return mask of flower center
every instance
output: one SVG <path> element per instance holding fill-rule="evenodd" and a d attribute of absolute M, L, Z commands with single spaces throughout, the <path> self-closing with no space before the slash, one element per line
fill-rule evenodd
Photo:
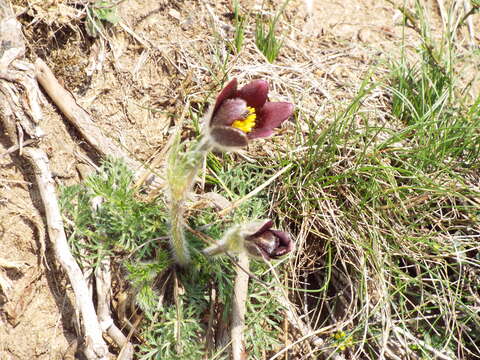
<path fill-rule="evenodd" d="M 231 126 L 240 130 L 246 133 L 248 133 L 252 131 L 256 124 L 256 116 L 255 109 L 251 107 L 247 107 L 247 110 L 245 114 L 243 119 L 239 119 L 234 121 Z"/>

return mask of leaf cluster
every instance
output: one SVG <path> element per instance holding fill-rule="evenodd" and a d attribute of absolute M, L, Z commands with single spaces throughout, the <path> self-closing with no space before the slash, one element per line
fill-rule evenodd
<path fill-rule="evenodd" d="M 145 203 L 136 197 L 135 191 L 132 187 L 133 175 L 120 160 L 111 159 L 105 162 L 97 173 L 93 174 L 82 184 L 63 188 L 60 198 L 60 203 L 69 236 L 68 240 L 75 254 L 85 260 L 101 259 L 106 254 L 120 254 L 135 251 L 135 257 L 142 259 L 153 259 L 156 253 L 157 244 L 150 240 L 166 236 L 167 226 L 164 211 L 164 205 L 160 203 Z"/>
<path fill-rule="evenodd" d="M 87 16 L 85 26 L 87 32 L 90 36 L 95 37 L 104 34 L 105 30 L 107 24 L 112 25 L 117 24 L 120 20 L 118 13 L 117 5 L 109 1 L 101 0 L 97 0 L 97 1 L 89 5 L 86 10 Z"/>
<path fill-rule="evenodd" d="M 149 203 L 142 201 L 133 185 L 133 176 L 121 160 L 107 159 L 96 174 L 92 175 L 81 184 L 63 188 L 61 194 L 61 204 L 70 245 L 75 255 L 84 266 L 94 266 L 107 256 L 118 260 L 120 275 L 130 283 L 135 304 L 144 316 L 139 331 L 138 355 L 140 359 L 199 359 L 207 353 L 218 358 L 226 358 L 228 350 L 220 345 L 221 324 L 228 324 L 232 304 L 233 280 L 235 273 L 235 265 L 229 257 L 205 258 L 200 251 L 207 244 L 194 233 L 186 233 L 193 257 L 191 267 L 183 271 L 173 271 L 167 242 L 168 226 L 166 222 L 166 209 L 161 199 Z M 248 350 L 259 359 L 265 351 L 272 351 L 278 344 L 282 308 L 276 300 L 276 281 L 265 264 L 256 263 L 252 265 L 252 272 L 269 286 L 251 280 L 249 289 L 250 297 L 246 318 L 247 326 Z M 230 156 L 226 155 L 222 162 L 214 156 L 208 158 L 216 177 L 207 177 L 207 185 L 215 191 L 226 191 L 233 200 L 246 194 L 257 186 L 267 175 L 264 169 L 248 164 L 235 164 Z M 217 239 L 232 223 L 265 216 L 267 202 L 261 197 L 242 205 L 224 221 L 219 222 L 215 209 L 201 209 L 191 216 L 190 227 L 203 232 L 206 237 Z M 213 331 L 215 348 L 206 345 L 208 331 Z M 177 294 L 173 294 L 175 286 L 182 290 Z M 178 285 L 173 285 L 175 277 Z M 213 323 L 208 320 L 212 315 Z"/>

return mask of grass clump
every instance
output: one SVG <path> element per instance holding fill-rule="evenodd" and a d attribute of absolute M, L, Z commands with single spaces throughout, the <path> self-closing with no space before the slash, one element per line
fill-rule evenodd
<path fill-rule="evenodd" d="M 448 70 L 434 61 L 427 52 L 423 52 L 421 60 L 415 64 L 409 64 L 404 58 L 401 62 L 393 64 L 392 75 L 392 86 L 388 88 L 392 94 L 392 116 L 404 122 L 405 126 L 396 136 L 392 136 L 383 146 L 388 147 L 399 141 L 410 141 L 412 151 L 406 152 L 409 162 L 414 166 L 419 166 L 423 168 L 433 167 L 437 169 L 459 165 L 465 168 L 475 166 L 478 158 L 480 148 L 478 129 L 480 125 L 479 114 L 479 98 L 471 105 L 465 104 L 461 94 L 455 87 L 455 74 L 452 69 Z"/>
<path fill-rule="evenodd" d="M 258 17 L 256 21 L 255 34 L 255 41 L 257 48 L 261 51 L 268 61 L 268 62 L 273 63 L 278 56 L 281 48 L 284 42 L 279 40 L 275 34 L 277 26 L 279 20 L 290 0 L 286 0 L 283 4 L 280 9 L 277 13 L 272 19 L 268 19 L 266 23 L 259 18 Z"/>
<path fill-rule="evenodd" d="M 474 184 L 473 166 L 478 159 L 465 148 L 466 143 L 459 139 L 455 148 L 441 154 L 434 140 L 426 143 L 419 132 L 405 131 L 404 136 L 376 125 L 362 110 L 361 103 L 370 94 L 366 89 L 361 91 L 353 105 L 324 130 L 319 132 L 316 120 L 312 120 L 309 131 L 303 142 L 292 147 L 307 149 L 293 154 L 283 162 L 294 162 L 293 171 L 284 178 L 276 191 L 275 203 L 280 204 L 282 213 L 304 237 L 297 239 L 298 254 L 290 276 L 297 289 L 293 294 L 313 330 L 323 330 L 326 347 L 315 349 L 317 357 L 327 357 L 338 352 L 349 358 L 363 357 L 374 360 L 385 354 L 396 355 L 392 349 L 401 349 L 411 356 L 434 358 L 439 354 L 452 358 L 474 358 L 480 333 L 480 318 L 475 309 L 475 294 L 480 287 L 479 277 L 466 274 L 478 274 L 480 270 L 478 211 L 479 190 Z M 479 135 L 471 131 L 468 146 L 478 147 Z M 348 334 L 347 346 L 335 336 L 339 331 Z M 468 335 L 460 329 L 470 328 Z M 471 130 L 470 123 L 465 122 L 466 128 Z M 442 131 L 452 131 L 447 126 Z M 406 350 L 403 342 L 410 345 Z M 443 113 L 439 117 L 451 115 Z"/>
<path fill-rule="evenodd" d="M 257 19 L 255 31 L 256 40 L 256 44 L 258 48 L 263 54 L 270 63 L 273 63 L 278 56 L 283 42 L 278 40 L 275 34 L 275 29 L 276 21 L 271 21 L 266 25 Z"/>
<path fill-rule="evenodd" d="M 337 354 L 347 359 L 412 358 L 479 359 L 480 317 L 478 310 L 478 291 L 480 287 L 480 254 L 478 244 L 480 229 L 478 225 L 480 191 L 477 185 L 480 142 L 480 124 L 479 99 L 468 100 L 458 82 L 458 75 L 454 70 L 454 48 L 446 54 L 436 50 L 436 61 L 425 48 L 419 48 L 416 62 L 407 61 L 406 55 L 392 64 L 390 73 L 384 83 L 365 80 L 354 99 L 326 125 L 324 119 L 310 118 L 301 112 L 297 116 L 305 119 L 306 126 L 300 127 L 291 139 L 290 148 L 275 160 L 284 165 L 293 164 L 292 171 L 284 175 L 270 195 L 281 214 L 300 235 L 297 239 L 297 256 L 289 271 L 294 289 L 291 294 L 312 332 L 320 333 L 324 345 L 313 347 L 309 355 L 319 358 L 331 358 Z M 379 92 L 388 93 L 387 116 L 380 117 L 380 112 L 368 110 L 365 105 Z"/>
<path fill-rule="evenodd" d="M 234 29 L 235 27 L 233 45 L 235 49 L 237 54 L 240 53 L 245 39 L 245 30 L 246 26 L 245 22 L 247 17 L 240 15 L 240 9 L 238 0 L 234 1 L 234 8 L 233 12 L 234 18 Z"/>

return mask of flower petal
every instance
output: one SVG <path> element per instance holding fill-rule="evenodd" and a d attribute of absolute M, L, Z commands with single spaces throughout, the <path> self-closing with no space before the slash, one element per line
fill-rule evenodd
<path fill-rule="evenodd" d="M 247 103 L 243 100 L 239 98 L 233 99 L 226 99 L 219 107 L 210 122 L 210 126 L 230 126 L 234 121 L 239 119 L 243 119 L 246 112 L 248 115 Z"/>
<path fill-rule="evenodd" d="M 274 233 L 270 231 L 266 231 L 261 235 L 257 237 L 253 240 L 258 247 L 267 253 L 273 255 L 275 255 L 278 249 L 280 244 L 280 240 Z"/>
<path fill-rule="evenodd" d="M 245 249 L 248 254 L 249 255 L 253 257 L 253 258 L 262 259 L 262 258 L 268 261 L 272 259 L 272 257 L 263 249 L 253 242 L 245 242 Z"/>
<path fill-rule="evenodd" d="M 270 232 L 278 238 L 279 242 L 279 244 L 277 248 L 272 255 L 273 258 L 279 257 L 284 255 L 292 251 L 294 247 L 294 245 L 293 241 L 287 233 L 281 231 L 275 230 L 270 230 Z"/>
<path fill-rule="evenodd" d="M 263 80 L 254 80 L 237 91 L 235 96 L 244 99 L 247 103 L 247 105 L 256 108 L 254 109 L 259 109 L 266 103 L 268 94 L 268 88 L 269 86 L 267 81 Z"/>
<path fill-rule="evenodd" d="M 235 96 L 237 92 L 237 80 L 238 79 L 234 78 L 226 85 L 217 97 L 214 108 L 213 113 L 214 115 L 221 103 L 227 99 L 235 97 Z"/>
<path fill-rule="evenodd" d="M 212 141 L 217 148 L 227 150 L 233 150 L 238 148 L 245 147 L 248 143 L 248 139 L 245 133 L 238 129 L 228 126 L 212 126 L 209 130 L 209 134 Z"/>
<path fill-rule="evenodd" d="M 269 219 L 267 219 L 262 222 L 258 222 L 255 224 L 259 224 L 256 226 L 260 226 L 255 230 L 255 232 L 250 235 L 249 234 L 249 238 L 255 237 L 260 235 L 269 230 L 273 225 L 273 221 Z"/>
<path fill-rule="evenodd" d="M 273 133 L 273 129 L 279 126 L 293 114 L 293 104 L 286 102 L 267 102 L 261 109 L 257 117 L 258 124 L 254 130 L 247 135 L 249 139 L 270 137 L 269 136 Z"/>

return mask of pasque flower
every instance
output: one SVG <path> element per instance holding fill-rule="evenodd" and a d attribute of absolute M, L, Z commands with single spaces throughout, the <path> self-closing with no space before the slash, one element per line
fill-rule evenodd
<path fill-rule="evenodd" d="M 279 126 L 293 114 L 293 104 L 286 102 L 268 102 L 268 82 L 264 80 L 255 80 L 241 88 L 237 89 L 237 80 L 233 79 L 220 93 L 205 124 L 203 137 L 187 151 L 183 151 L 179 132 L 176 137 L 168 158 L 167 175 L 169 206 L 170 234 L 169 239 L 173 254 L 178 265 L 185 266 L 190 262 L 188 244 L 185 237 L 184 224 L 185 204 L 191 192 L 196 177 L 203 164 L 208 153 L 214 148 L 225 151 L 236 150 L 247 145 L 250 139 L 270 137 L 273 133 L 273 129 Z M 218 244 L 205 250 L 206 254 L 212 255 L 227 251 L 238 252 L 248 251 L 251 255 L 260 256 L 266 259 L 276 258 L 291 250 L 292 244 L 289 238 L 285 233 L 271 229 L 271 223 L 267 227 L 264 222 L 253 231 L 248 232 L 242 224 L 235 226 L 227 232 Z"/>
<path fill-rule="evenodd" d="M 276 259 L 291 252 L 294 247 L 294 243 L 287 233 L 277 230 L 272 229 L 273 221 L 267 220 L 256 221 L 240 225 L 235 225 L 226 232 L 218 244 L 209 247 L 203 250 L 204 254 L 209 255 L 216 255 L 228 252 L 238 253 L 244 251 L 254 258 L 262 258 L 266 260 Z"/>
<path fill-rule="evenodd" d="M 220 93 L 217 98 L 211 115 L 207 124 L 207 131 L 210 141 L 218 148 L 228 150 L 232 150 L 246 146 L 249 140 L 257 138 L 265 138 L 271 136 L 274 128 L 278 127 L 293 114 L 293 104 L 286 102 L 268 102 L 268 82 L 264 80 L 254 80 L 240 89 L 237 89 L 237 80 L 233 79 Z"/>

